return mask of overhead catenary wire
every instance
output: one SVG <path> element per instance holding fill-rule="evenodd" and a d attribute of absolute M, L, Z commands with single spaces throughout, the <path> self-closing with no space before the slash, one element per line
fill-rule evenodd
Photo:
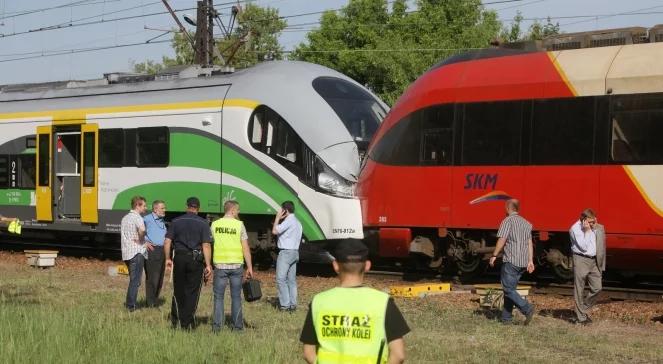
<path fill-rule="evenodd" d="M 7 62 L 44 57 L 49 57 L 77 53 L 99 51 L 109 49 L 170 42 L 173 40 L 158 40 L 160 41 L 130 43 L 103 47 L 65 50 L 61 52 L 25 52 L 17 55 L 24 55 L 27 57 L 19 57 L 0 60 L 0 62 Z M 426 52 L 449 51 L 458 51 L 476 49 L 480 48 L 401 48 L 399 49 L 340 49 L 299 51 L 309 53 L 328 53 L 351 52 Z M 567 19 L 572 18 L 583 18 L 609 15 L 614 16 L 663 13 L 663 12 L 649 12 L 645 13 L 631 12 L 620 12 L 622 13 L 583 15 L 561 16 L 553 17 L 529 18 L 523 18 L 523 20 Z M 337 11 L 341 9 L 328 9 L 323 11 L 311 12 L 279 16 L 280 19 L 285 19 L 323 13 L 327 11 Z M 312 23 L 297 24 L 287 27 L 286 31 L 310 31 L 315 29 L 293 29 L 290 27 L 319 24 L 319 22 L 310 22 Z M 121 18 L 105 20 L 104 22 L 117 21 L 130 18 L 137 18 L 156 15 L 154 13 Z M 486 2 L 484 5 L 499 3 L 504 3 L 505 1 Z M 180 12 L 188 10 L 193 10 L 194 8 L 178 9 L 175 12 Z M 282 53 L 292 53 L 292 50 L 286 50 Z M 524 0 L 506 1 L 507 2 L 519 2 Z M 79 26 L 86 25 L 88 23 L 83 23 Z M 5 56 L 9 55 L 0 55 L 0 57 Z M 378 25 L 383 26 L 384 24 Z"/>
<path fill-rule="evenodd" d="M 9 13 L 3 14 L 0 20 L 15 18 L 27 15 L 59 9 L 76 7 L 93 5 L 111 2 L 118 2 L 122 0 L 99 0 L 92 2 L 92 0 L 81 0 L 79 1 L 71 2 L 66 4 L 36 9 L 18 11 L 10 13 L 12 15 L 5 15 Z"/>

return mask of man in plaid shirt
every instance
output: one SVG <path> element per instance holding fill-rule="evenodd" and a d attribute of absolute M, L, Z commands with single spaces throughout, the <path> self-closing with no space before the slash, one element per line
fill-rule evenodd
<path fill-rule="evenodd" d="M 127 215 L 124 216 L 121 222 L 121 242 L 122 258 L 128 268 L 130 279 L 125 302 L 126 308 L 130 311 L 135 311 L 138 291 L 142 278 L 142 273 L 147 255 L 147 249 L 151 248 L 151 244 L 145 242 L 145 226 L 142 216 L 146 211 L 146 201 L 144 197 L 138 196 L 134 196 L 131 201 L 132 208 Z"/>

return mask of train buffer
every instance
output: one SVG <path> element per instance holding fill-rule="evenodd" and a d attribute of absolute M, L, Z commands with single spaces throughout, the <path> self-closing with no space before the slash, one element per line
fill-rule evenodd
<path fill-rule="evenodd" d="M 411 298 L 416 297 L 425 297 L 430 295 L 434 295 L 447 293 L 451 291 L 451 283 L 433 283 L 429 284 L 420 284 L 405 286 L 391 286 L 389 289 L 390 296 Z"/>

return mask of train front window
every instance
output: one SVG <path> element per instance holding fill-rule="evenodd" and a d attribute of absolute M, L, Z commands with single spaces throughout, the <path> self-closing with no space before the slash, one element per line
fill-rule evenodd
<path fill-rule="evenodd" d="M 386 114 L 386 111 L 372 95 L 360 87 L 352 83 L 342 79 L 331 77 L 318 77 L 313 82 L 313 87 L 320 96 L 327 102 L 344 124 L 348 131 L 356 142 L 366 147 L 372 138 Z"/>

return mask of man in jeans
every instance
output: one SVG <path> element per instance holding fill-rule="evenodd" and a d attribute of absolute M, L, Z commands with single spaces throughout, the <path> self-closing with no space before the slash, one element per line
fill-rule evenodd
<path fill-rule="evenodd" d="M 147 248 L 152 245 L 144 242 L 145 231 L 145 226 L 141 215 L 145 213 L 146 209 L 146 201 L 144 197 L 136 196 L 131 199 L 131 210 L 128 214 L 124 216 L 121 222 L 121 244 L 122 258 L 128 268 L 130 281 L 127 292 L 125 306 L 130 311 L 135 311 L 138 291 L 142 278 L 142 274 L 147 256 Z"/>
<path fill-rule="evenodd" d="M 526 301 L 517 291 L 518 282 L 525 270 L 529 273 L 534 272 L 532 230 L 532 224 L 519 215 L 519 200 L 511 199 L 506 202 L 506 217 L 502 222 L 497 234 L 498 240 L 493 254 L 489 261 L 490 267 L 494 266 L 495 261 L 500 252 L 504 247 L 504 254 L 501 272 L 501 280 L 504 296 L 504 306 L 502 314 L 502 323 L 507 324 L 512 324 L 512 313 L 514 304 L 526 318 L 525 325 L 530 323 L 535 311 L 534 306 Z"/>
<path fill-rule="evenodd" d="M 145 269 L 146 275 L 146 299 L 148 307 L 156 307 L 163 282 L 165 264 L 164 245 L 165 236 L 167 231 L 164 220 L 166 209 L 164 201 L 157 200 L 152 203 L 152 212 L 143 218 L 146 231 L 145 241 L 153 246 L 148 249 L 148 256 Z"/>
<path fill-rule="evenodd" d="M 302 236 L 302 226 L 294 214 L 295 209 L 293 201 L 286 201 L 282 203 L 282 208 L 276 216 L 273 224 L 272 233 L 278 236 L 278 241 L 277 246 L 279 250 L 276 267 L 276 281 L 279 298 L 279 310 L 286 311 L 292 312 L 296 310 L 297 302 L 296 266 L 299 259 L 299 255 L 298 251 Z"/>
<path fill-rule="evenodd" d="M 239 211 L 239 203 L 233 200 L 224 202 L 224 216 L 212 223 L 211 230 L 214 242 L 213 251 L 214 276 L 213 285 L 214 298 L 213 331 L 218 332 L 224 325 L 225 318 L 224 309 L 224 296 L 226 287 L 230 282 L 231 314 L 233 325 L 233 329 L 238 331 L 243 330 L 243 321 L 241 295 L 243 274 L 243 264 L 246 263 L 246 277 L 253 277 L 251 254 L 248 242 L 248 236 L 243 223 L 238 219 Z"/>

